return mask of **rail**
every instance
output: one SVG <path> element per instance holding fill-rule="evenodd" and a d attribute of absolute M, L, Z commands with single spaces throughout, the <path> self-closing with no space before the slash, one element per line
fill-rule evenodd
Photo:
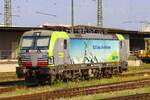
<path fill-rule="evenodd" d="M 144 94 L 139 94 L 127 96 L 117 97 L 105 99 L 101 99 L 104 100 L 150 100 L 150 93 L 142 93 Z"/>
<path fill-rule="evenodd" d="M 58 98 L 73 97 L 73 96 L 82 95 L 86 95 L 98 93 L 102 93 L 106 92 L 115 91 L 127 89 L 133 89 L 137 88 L 142 87 L 145 85 L 150 84 L 150 79 L 144 79 L 142 80 L 130 81 L 110 84 L 104 85 L 98 85 L 94 86 L 84 87 L 69 89 L 65 89 L 59 90 L 48 92 L 38 93 L 25 95 L 19 96 L 10 97 L 0 98 L 0 100 L 10 100 L 8 99 L 15 100 L 40 100 L 45 99 L 43 100 L 53 99 L 51 100 Z"/>

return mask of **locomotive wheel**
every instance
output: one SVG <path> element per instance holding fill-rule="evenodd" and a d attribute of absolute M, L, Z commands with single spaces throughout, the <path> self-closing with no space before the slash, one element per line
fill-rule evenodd
<path fill-rule="evenodd" d="M 69 76 L 68 78 L 69 72 L 65 71 L 62 71 L 64 72 L 59 75 L 59 80 L 58 78 L 59 81 L 68 82 L 69 80 Z"/>
<path fill-rule="evenodd" d="M 84 79 L 87 80 L 91 79 L 90 78 L 89 75 L 84 75 Z"/>
<path fill-rule="evenodd" d="M 102 78 L 102 75 L 100 70 L 98 69 L 96 70 L 95 70 L 94 74 L 94 78 L 98 79 Z"/>
<path fill-rule="evenodd" d="M 78 70 L 73 70 L 72 73 L 71 77 L 72 75 L 71 80 L 73 81 L 77 81 L 77 83 L 80 79 L 81 80 L 82 73 Z"/>
<path fill-rule="evenodd" d="M 123 71 L 121 67 L 119 67 L 119 73 L 122 73 Z"/>
<path fill-rule="evenodd" d="M 39 82 L 36 77 L 32 76 L 28 76 L 30 77 L 25 77 L 25 82 L 27 86 L 29 86 L 38 85 L 39 83 Z"/>
<path fill-rule="evenodd" d="M 108 78 L 112 77 L 112 74 L 110 69 L 103 69 L 103 76 L 104 78 Z"/>
<path fill-rule="evenodd" d="M 81 79 L 81 75 L 78 75 L 75 79 L 76 82 L 79 82 Z"/>
<path fill-rule="evenodd" d="M 96 77 L 97 79 L 101 79 L 102 77 L 102 73 L 98 73 Z"/>
<path fill-rule="evenodd" d="M 27 86 L 38 85 L 39 82 L 36 75 L 35 76 L 35 71 L 34 73 L 32 69 L 29 69 L 31 70 L 27 70 L 29 71 L 25 73 L 25 84 L 26 82 Z"/>
<path fill-rule="evenodd" d="M 119 70 L 118 69 L 114 69 L 113 73 L 114 71 L 114 75 L 118 75 L 119 74 Z"/>

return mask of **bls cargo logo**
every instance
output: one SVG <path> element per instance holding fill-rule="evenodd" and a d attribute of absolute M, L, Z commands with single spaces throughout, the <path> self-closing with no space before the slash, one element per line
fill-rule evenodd
<path fill-rule="evenodd" d="M 112 60 L 115 60 L 119 58 L 119 56 L 112 56 Z"/>

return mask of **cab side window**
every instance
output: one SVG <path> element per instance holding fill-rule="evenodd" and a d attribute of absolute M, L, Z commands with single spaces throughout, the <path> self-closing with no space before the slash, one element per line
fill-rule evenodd
<path fill-rule="evenodd" d="M 64 40 L 64 49 L 67 49 L 67 40 Z"/>

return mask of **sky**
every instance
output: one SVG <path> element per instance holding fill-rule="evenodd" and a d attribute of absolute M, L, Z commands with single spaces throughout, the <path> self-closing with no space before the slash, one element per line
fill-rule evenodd
<path fill-rule="evenodd" d="M 55 25 L 60 24 L 70 25 L 71 23 L 71 0 L 12 0 L 12 13 L 13 25 L 16 26 L 39 26 L 44 24 L 47 23 Z M 134 30 L 138 30 L 144 25 L 145 25 L 144 21 L 150 22 L 150 9 L 149 3 L 150 5 L 150 0 L 103 0 L 103 7 L 104 27 L 111 28 L 117 28 Z M 75 25 L 96 25 L 97 13 L 97 0 L 74 0 L 74 4 L 75 8 L 74 7 L 75 13 L 74 12 L 75 17 L 74 19 L 75 21 Z M 0 23 L 4 23 L 4 16 L 3 18 L 4 8 L 3 10 L 4 4 L 4 0 L 0 0 Z M 40 13 L 50 14 L 49 15 L 45 15 Z"/>

